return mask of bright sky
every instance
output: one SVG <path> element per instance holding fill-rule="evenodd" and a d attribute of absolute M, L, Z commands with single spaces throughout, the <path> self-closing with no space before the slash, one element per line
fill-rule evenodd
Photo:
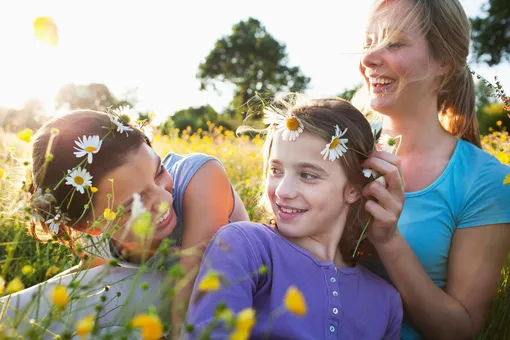
<path fill-rule="evenodd" d="M 121 98 L 134 89 L 138 102 L 136 109 L 154 111 L 158 122 L 179 109 L 210 103 L 218 111 L 223 110 L 231 99 L 231 87 L 224 87 L 222 95 L 214 91 L 199 91 L 199 83 L 195 76 L 200 62 L 204 60 L 218 38 L 229 33 L 234 24 L 251 16 L 261 21 L 276 39 L 286 44 L 291 65 L 298 65 L 307 76 L 311 77 L 311 87 L 308 92 L 315 95 L 333 95 L 361 81 L 357 70 L 364 16 L 370 0 L 317 0 L 303 5 L 291 0 L 262 0 L 256 1 L 224 0 L 208 1 L 204 0 L 168 1 L 90 0 L 86 1 L 66 0 L 0 1 L 0 106 L 21 107 L 26 98 L 37 96 L 44 100 L 48 108 L 53 107 L 53 99 L 60 86 L 68 82 L 83 83 L 98 82 L 105 83 L 116 96 Z M 60 43 L 54 47 L 38 42 L 33 36 L 33 20 L 39 16 L 51 16 L 58 25 Z M 493 68 L 472 64 L 473 68 L 488 79 L 492 80 L 497 73 L 505 87 L 510 92 L 510 65 L 506 63 Z M 485 0 L 462 0 L 469 16 L 476 16 Z"/>

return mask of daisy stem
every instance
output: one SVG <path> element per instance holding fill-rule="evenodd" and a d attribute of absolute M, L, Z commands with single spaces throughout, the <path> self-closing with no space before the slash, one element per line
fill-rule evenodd
<path fill-rule="evenodd" d="M 393 154 L 397 155 L 401 146 L 402 142 L 402 136 L 400 136 L 402 135 L 398 136 L 399 140 L 398 146 L 395 150 L 395 153 Z"/>
<path fill-rule="evenodd" d="M 355 256 L 358 250 L 359 246 L 361 242 L 364 238 L 366 231 L 369 225 L 372 220 L 372 217 L 370 217 L 370 218 L 365 225 L 359 238 L 356 246 L 354 251 L 352 255 L 352 257 L 356 257 Z"/>

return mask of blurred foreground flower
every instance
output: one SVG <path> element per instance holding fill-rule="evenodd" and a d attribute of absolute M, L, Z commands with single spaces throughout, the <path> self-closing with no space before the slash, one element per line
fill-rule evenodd
<path fill-rule="evenodd" d="M 200 292 L 206 292 L 217 291 L 221 288 L 221 283 L 217 273 L 215 271 L 211 270 L 202 278 L 200 282 L 198 287 Z"/>
<path fill-rule="evenodd" d="M 57 45 L 59 41 L 58 32 L 57 27 L 53 19 L 48 17 L 39 17 L 35 19 L 33 24 L 35 37 L 40 41 L 47 43 L 53 46 Z"/>
<path fill-rule="evenodd" d="M 290 312 L 298 316 L 302 316 L 306 315 L 307 311 L 307 306 L 303 295 L 299 289 L 294 286 L 290 286 L 287 290 L 284 299 L 284 304 L 286 309 Z"/>
<path fill-rule="evenodd" d="M 5 170 L 0 168 L 0 180 L 2 180 L 4 176 L 5 172 Z"/>
<path fill-rule="evenodd" d="M 27 128 L 23 130 L 17 134 L 18 138 L 28 143 L 31 141 L 31 138 L 33 134 L 33 132 L 32 130 Z"/>
<path fill-rule="evenodd" d="M 0 277 L 0 295 L 3 294 L 4 289 L 5 285 L 5 281 L 3 277 L 1 275 Z"/>
<path fill-rule="evenodd" d="M 59 285 L 54 288 L 52 296 L 53 303 L 58 307 L 64 307 L 69 301 L 69 300 L 66 287 Z"/>
<path fill-rule="evenodd" d="M 6 294 L 11 294 L 19 291 L 24 289 L 24 285 L 22 281 L 17 277 L 8 283 L 8 284 L 6 288 Z"/>
<path fill-rule="evenodd" d="M 76 333 L 83 339 L 85 339 L 89 333 L 93 330 L 95 321 L 94 319 L 94 315 L 92 314 L 83 318 L 77 322 L 76 327 Z"/>
<path fill-rule="evenodd" d="M 146 314 L 140 314 L 135 317 L 132 321 L 132 325 L 136 328 L 140 328 L 141 332 L 141 338 L 144 340 L 158 340 L 162 338 L 163 334 L 163 327 L 161 322 L 158 316 L 154 315 Z"/>
<path fill-rule="evenodd" d="M 32 266 L 28 265 L 26 265 L 22 267 L 22 271 L 21 269 L 23 275 L 27 276 L 33 273 L 35 270 Z"/>
<path fill-rule="evenodd" d="M 510 184 L 510 174 L 507 174 L 504 180 L 503 184 L 506 185 Z"/>
<path fill-rule="evenodd" d="M 235 328 L 234 332 L 230 336 L 230 340 L 247 340 L 256 321 L 255 318 L 255 313 L 254 309 L 250 308 L 245 308 L 239 312 L 236 321 Z"/>

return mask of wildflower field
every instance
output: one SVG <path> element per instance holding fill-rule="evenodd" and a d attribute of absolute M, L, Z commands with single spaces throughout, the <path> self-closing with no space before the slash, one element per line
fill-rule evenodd
<path fill-rule="evenodd" d="M 0 297 L 34 285 L 48 279 L 78 263 L 78 259 L 72 255 L 68 249 L 57 244 L 38 244 L 27 233 L 27 227 L 31 218 L 27 205 L 27 194 L 21 189 L 30 165 L 30 142 L 21 140 L 18 135 L 1 133 L 0 141 Z M 222 161 L 230 179 L 243 201 L 252 220 L 263 221 L 267 219 L 261 208 L 257 205 L 261 190 L 262 166 L 262 139 L 258 136 L 251 138 L 246 136 L 238 137 L 231 131 L 226 131 L 209 123 L 209 131 L 174 130 L 167 136 L 155 135 L 153 142 L 154 149 L 162 156 L 170 152 L 185 154 L 196 152 L 206 153 L 216 157 Z M 510 339 L 510 285 L 508 281 L 510 274 L 510 256 L 502 272 L 498 294 L 488 315 L 487 321 L 478 339 Z M 503 163 L 510 165 L 510 138 L 505 128 L 498 127 L 492 134 L 482 137 L 484 149 L 493 154 Z M 154 312 L 139 315 L 132 319 L 129 328 L 139 328 L 141 337 L 145 339 L 157 338 L 165 327 Z M 76 335 L 86 338 L 94 329 L 93 315 L 85 317 L 73 326 L 66 335 L 52 334 L 56 338 L 70 338 Z M 12 322 L 10 327 L 0 326 L 0 339 L 9 338 L 40 338 L 42 325 L 33 325 L 37 332 L 26 334 L 18 334 Z M 63 310 L 69 302 L 68 287 L 62 287 L 54 290 L 52 303 Z M 64 317 L 65 313 L 52 315 L 53 320 Z M 5 311 L 0 309 L 0 319 L 5 316 Z"/>

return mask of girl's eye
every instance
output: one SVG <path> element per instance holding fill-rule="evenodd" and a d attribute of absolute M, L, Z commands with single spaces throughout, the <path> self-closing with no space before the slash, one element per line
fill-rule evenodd
<path fill-rule="evenodd" d="M 397 49 L 403 46 L 404 44 L 401 42 L 392 42 L 394 43 L 390 43 L 386 46 L 390 49 Z"/>
<path fill-rule="evenodd" d="M 163 164 L 161 164 L 158 174 L 158 176 L 162 174 L 162 173 L 166 171 L 166 169 Z"/>
<path fill-rule="evenodd" d="M 302 172 L 301 177 L 306 180 L 310 180 L 317 179 L 318 177 L 312 174 L 308 173 L 303 173 Z"/>
<path fill-rule="evenodd" d="M 281 173 L 277 168 L 273 167 L 272 166 L 269 170 L 270 175 L 275 176 L 273 175 L 277 175 Z"/>

